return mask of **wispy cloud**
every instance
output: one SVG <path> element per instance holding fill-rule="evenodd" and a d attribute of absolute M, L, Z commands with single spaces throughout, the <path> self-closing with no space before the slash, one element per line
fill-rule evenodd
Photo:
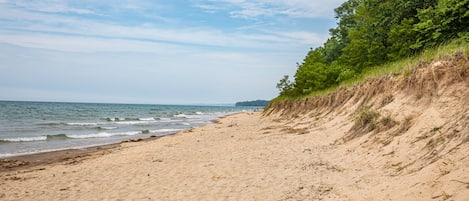
<path fill-rule="evenodd" d="M 174 45 L 188 45 L 243 48 L 272 49 L 272 44 L 284 43 L 297 44 L 318 44 L 323 40 L 314 33 L 289 31 L 261 32 L 254 33 L 245 31 L 229 32 L 209 27 L 188 27 L 166 28 L 150 23 L 131 25 L 122 25 L 90 19 L 44 13 L 33 12 L 29 10 L 44 11 L 44 4 L 22 4 L 21 9 L 10 9 L 0 8 L 0 17 L 7 20 L 0 23 L 4 28 L 0 32 L 0 42 L 32 47 L 68 51 L 92 51 L 105 51 L 107 47 L 109 51 L 117 51 L 119 45 L 126 51 L 133 50 L 146 51 L 158 46 L 166 47 L 168 43 Z M 60 3 L 46 9 L 51 12 L 67 12 L 75 10 Z M 21 21 L 17 21 L 18 16 L 21 16 Z M 27 5 L 29 9 L 22 9 Z"/>
<path fill-rule="evenodd" d="M 67 5 L 66 1 L 54 0 L 46 0 L 42 1 L 16 1 L 10 5 L 23 9 L 36 12 L 57 13 L 64 13 L 85 14 L 97 14 L 93 11 L 88 9 L 80 8 L 75 8 L 68 5 Z M 6 0 L 1 3 L 7 3 L 8 1 Z"/>
<path fill-rule="evenodd" d="M 242 0 L 211 0 L 207 2 L 203 1 L 196 4 L 198 8 L 214 11 L 219 10 L 228 10 L 232 17 L 250 19 L 260 17 L 268 17 L 282 15 L 295 18 L 327 18 L 333 16 L 332 10 L 343 2 L 343 0 L 331 0 L 327 1 L 311 0 L 254 0 L 250 1 Z"/>

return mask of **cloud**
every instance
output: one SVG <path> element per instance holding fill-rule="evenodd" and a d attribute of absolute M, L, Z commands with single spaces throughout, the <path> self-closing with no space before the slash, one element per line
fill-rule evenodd
<path fill-rule="evenodd" d="M 344 0 L 288 0 L 289 1 L 281 0 L 253 0 L 249 1 L 241 0 L 210 0 L 212 1 L 196 4 L 196 7 L 212 11 L 223 10 L 228 10 L 232 17 L 250 19 L 261 17 L 269 17 L 281 15 L 294 18 L 333 18 L 333 9 L 340 5 Z"/>
<path fill-rule="evenodd" d="M 181 46 L 190 45 L 210 47 L 246 48 L 263 49 L 268 49 L 272 50 L 274 45 L 283 44 L 303 44 L 307 43 L 320 44 L 320 37 L 311 32 L 279 31 L 275 32 L 269 31 L 258 31 L 257 33 L 247 30 L 242 30 L 235 32 L 229 32 L 219 29 L 203 27 L 164 28 L 153 24 L 127 25 L 112 24 L 94 20 L 82 19 L 66 16 L 61 16 L 39 13 L 33 13 L 22 10 L 9 10 L 0 8 L 2 19 L 9 19 L 0 23 L 4 28 L 0 32 L 0 42 L 18 45 L 26 47 L 41 48 L 68 51 L 116 51 L 120 50 L 131 51 L 142 51 L 144 52 L 152 50 L 156 47 Z M 21 21 L 14 20 L 17 16 L 21 16 Z"/>
<path fill-rule="evenodd" d="M 66 1 L 54 0 L 44 0 L 42 1 L 16 1 L 12 4 L 17 8 L 24 9 L 36 12 L 57 13 L 64 13 L 85 14 L 97 14 L 93 11 L 88 9 L 69 7 L 71 6 L 67 5 Z M 7 1 L 6 0 L 2 3 L 6 3 Z"/>

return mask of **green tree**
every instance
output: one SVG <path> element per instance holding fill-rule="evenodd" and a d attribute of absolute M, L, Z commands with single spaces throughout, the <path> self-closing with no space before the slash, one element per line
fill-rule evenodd
<path fill-rule="evenodd" d="M 378 0 L 367 0 L 358 6 L 356 13 L 353 17 L 356 22 L 356 26 L 352 29 L 349 30 L 348 37 L 350 41 L 344 49 L 342 54 L 338 59 L 341 64 L 348 66 L 356 72 L 360 72 L 365 68 L 374 65 L 382 64 L 386 59 L 386 31 L 384 27 L 380 22 L 379 7 L 380 4 Z"/>
<path fill-rule="evenodd" d="M 293 84 L 290 82 L 289 77 L 288 75 L 284 75 L 284 76 L 277 84 L 277 89 L 279 89 L 281 97 L 282 96 L 288 96 L 293 95 L 292 92 L 293 88 Z"/>
<path fill-rule="evenodd" d="M 324 85 L 324 80 L 326 79 L 325 70 L 326 68 L 325 59 L 322 52 L 322 48 L 317 48 L 310 51 L 304 60 L 304 62 L 299 66 L 295 75 L 295 84 L 294 86 L 296 94 L 301 95 L 307 94 L 315 90 L 322 89 Z"/>
<path fill-rule="evenodd" d="M 414 22 L 414 18 L 407 18 L 402 20 L 401 24 L 393 24 L 389 33 L 388 39 L 388 43 L 390 44 L 389 48 L 388 57 L 389 60 L 394 61 L 407 56 L 414 52 L 411 46 L 415 43 L 416 37 L 416 33 L 413 28 Z"/>
<path fill-rule="evenodd" d="M 426 47 L 432 47 L 449 40 L 454 39 L 468 32 L 469 32 L 469 0 L 439 0 L 435 7 L 431 6 L 427 8 L 419 10 L 417 14 L 419 21 L 418 23 L 414 25 L 414 29 L 417 33 L 417 38 L 416 42 L 412 47 L 415 49 L 422 49 Z"/>
<path fill-rule="evenodd" d="M 331 37 L 324 45 L 325 50 L 326 54 L 326 62 L 329 64 L 338 59 L 338 57 L 342 54 L 342 50 L 350 41 L 348 37 L 349 31 L 356 26 L 356 22 L 354 18 L 355 13 L 357 8 L 363 0 L 350 0 L 345 2 L 340 6 L 338 8 L 334 9 L 335 13 L 335 17 L 338 21 L 336 28 L 331 28 L 329 31 Z"/>

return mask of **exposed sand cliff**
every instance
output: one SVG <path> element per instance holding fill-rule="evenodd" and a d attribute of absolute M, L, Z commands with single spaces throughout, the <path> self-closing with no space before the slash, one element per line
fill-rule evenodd
<path fill-rule="evenodd" d="M 321 139 L 324 143 L 334 147 L 334 153 L 327 159 L 348 170 L 354 170 L 339 177 L 348 179 L 339 185 L 338 192 L 350 192 L 345 195 L 353 195 L 354 190 L 360 195 L 350 196 L 354 200 L 469 200 L 469 60 L 461 51 L 453 55 L 444 57 L 430 63 L 421 63 L 416 66 L 408 67 L 404 75 L 388 76 L 368 80 L 354 87 L 342 88 L 326 96 L 316 97 L 295 101 L 287 101 L 275 103 L 264 113 L 271 117 L 276 116 L 278 121 L 287 122 L 290 130 L 313 134 L 319 132 L 328 132 L 327 140 Z"/>

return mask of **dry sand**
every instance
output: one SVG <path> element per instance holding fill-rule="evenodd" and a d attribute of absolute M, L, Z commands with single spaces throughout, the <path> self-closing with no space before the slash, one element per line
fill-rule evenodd
<path fill-rule="evenodd" d="M 323 121 L 313 118 L 287 122 L 271 117 L 261 117 L 261 113 L 242 113 L 223 118 L 216 123 L 171 136 L 148 141 L 122 143 L 120 147 L 116 147 L 92 154 L 78 160 L 75 159 L 0 172 L 0 200 L 7 200 L 443 200 L 448 197 L 457 200 L 469 200 L 469 177 L 468 170 L 469 158 L 465 157 L 464 161 L 453 161 L 437 169 L 403 175 L 394 175 L 392 163 L 388 169 L 383 164 L 387 160 L 393 158 L 392 154 L 382 155 L 382 151 L 371 151 L 367 148 L 351 150 L 351 145 L 334 145 L 334 141 L 351 128 L 351 122 L 338 118 Z M 454 170 L 455 163 L 464 163 L 465 167 Z M 449 171 L 458 177 L 447 173 L 440 177 L 440 171 Z M 313 123 L 306 121 L 318 121 Z"/>

